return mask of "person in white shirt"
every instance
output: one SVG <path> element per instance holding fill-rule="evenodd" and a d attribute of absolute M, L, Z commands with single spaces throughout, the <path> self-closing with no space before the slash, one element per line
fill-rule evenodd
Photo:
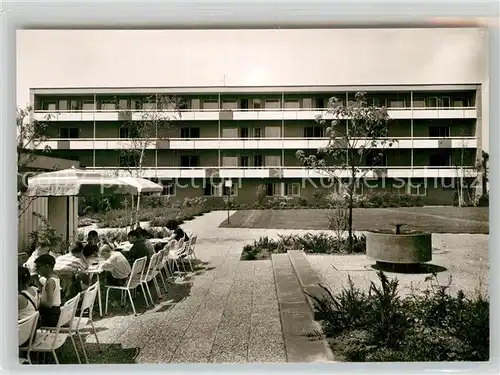
<path fill-rule="evenodd" d="M 70 252 L 57 258 L 54 268 L 54 272 L 61 278 L 61 286 L 64 292 L 65 297 L 69 299 L 75 296 L 89 285 L 89 277 L 83 272 L 89 267 L 88 263 L 82 254 L 83 248 L 84 248 L 82 242 L 78 242 L 71 248 Z"/>
<path fill-rule="evenodd" d="M 56 259 L 58 255 L 56 253 L 52 252 L 49 246 L 40 246 L 34 251 L 24 265 L 25 267 L 29 269 L 31 275 L 36 275 L 36 271 L 35 260 L 42 255 L 46 254 L 50 254 L 54 259 Z"/>
<path fill-rule="evenodd" d="M 100 250 L 99 253 L 100 256 L 105 259 L 105 262 L 100 266 L 101 270 L 105 271 L 106 278 L 106 282 L 110 285 L 119 286 L 124 286 L 129 278 L 131 271 L 131 267 L 129 262 L 125 256 L 119 251 L 113 251 L 109 245 L 103 245 Z"/>

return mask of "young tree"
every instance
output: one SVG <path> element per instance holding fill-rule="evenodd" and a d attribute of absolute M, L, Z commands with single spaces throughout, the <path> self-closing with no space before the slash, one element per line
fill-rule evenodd
<path fill-rule="evenodd" d="M 175 122 L 174 121 L 180 119 L 180 107 L 182 103 L 177 97 L 160 94 L 143 97 L 142 99 L 133 101 L 133 108 L 120 108 L 120 99 L 115 97 L 115 101 L 121 111 L 120 116 L 125 120 L 120 127 L 124 130 L 126 140 L 119 144 L 120 157 L 126 164 L 122 166 L 134 177 L 143 177 L 147 149 L 155 149 L 159 142 L 166 140 L 166 137 L 161 134 L 164 130 L 171 128 Z M 137 223 L 138 217 L 138 201 L 135 216 L 135 222 Z"/>
<path fill-rule="evenodd" d="M 316 155 L 308 155 L 302 150 L 297 151 L 296 156 L 308 169 L 317 170 L 321 172 L 344 187 L 347 193 L 348 217 L 348 251 L 352 253 L 353 245 L 352 213 L 353 207 L 353 198 L 358 183 L 370 171 L 377 169 L 377 165 L 384 165 L 384 150 L 391 147 L 396 140 L 388 138 L 388 126 L 390 119 L 386 108 L 368 105 L 365 93 L 356 93 L 353 100 L 349 100 L 344 104 L 339 98 L 331 98 L 325 113 L 317 117 L 316 121 L 322 125 L 327 125 L 326 132 L 329 139 L 328 143 L 325 147 L 318 149 Z"/>
<path fill-rule="evenodd" d="M 48 140 L 47 130 L 49 126 L 49 121 L 52 115 L 47 115 L 44 121 L 38 121 L 30 118 L 33 110 L 31 106 L 24 108 L 18 107 L 16 111 L 17 150 L 17 163 L 18 171 L 23 171 L 36 159 L 39 154 L 47 153 L 50 152 L 50 147 L 46 146 L 40 150 L 41 145 Z"/>
<path fill-rule="evenodd" d="M 48 139 L 47 131 L 50 123 L 51 115 L 47 115 L 44 121 L 35 120 L 31 118 L 33 108 L 29 106 L 25 108 L 17 107 L 16 114 L 16 135 L 18 180 L 18 219 L 24 214 L 36 197 L 25 197 L 22 193 L 25 181 L 22 174 L 26 172 L 28 167 L 33 163 L 40 154 L 46 154 L 51 151 L 49 146 L 41 147 Z"/>

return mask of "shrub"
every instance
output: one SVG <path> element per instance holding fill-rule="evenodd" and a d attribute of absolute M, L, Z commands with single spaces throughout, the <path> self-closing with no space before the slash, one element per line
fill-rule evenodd
<path fill-rule="evenodd" d="M 39 213 L 35 212 L 32 214 L 41 221 L 41 225 L 38 226 L 38 230 L 29 233 L 30 243 L 30 247 L 29 251 L 35 250 L 37 246 L 45 247 L 49 247 L 53 252 L 58 253 L 66 253 L 69 247 L 69 243 L 63 239 L 63 235 L 55 229 L 52 226 L 48 219 L 44 216 Z"/>
<path fill-rule="evenodd" d="M 346 238 L 339 241 L 337 237 L 322 233 L 307 233 L 303 236 L 297 235 L 278 235 L 277 241 L 268 237 L 262 237 L 250 244 L 244 246 L 241 258 L 241 260 L 245 260 L 268 259 L 272 253 L 284 253 L 290 250 L 301 250 L 307 253 L 327 254 L 338 253 L 347 253 L 348 245 Z M 361 253 L 365 252 L 366 246 L 366 240 L 365 236 L 354 236 L 354 251 Z"/>
<path fill-rule="evenodd" d="M 379 284 L 371 283 L 368 294 L 356 288 L 349 277 L 348 285 L 335 295 L 325 288 L 326 292 L 320 296 L 311 296 L 314 302 L 316 316 L 321 321 L 324 333 L 331 338 L 331 346 L 334 351 L 342 355 L 349 361 L 487 361 L 489 357 L 489 302 L 480 293 L 469 299 L 460 290 L 455 297 L 447 293 L 452 281 L 445 285 L 439 285 L 436 275 L 425 278 L 429 285 L 424 292 L 403 298 L 399 297 L 397 279 L 389 280 L 383 272 L 378 272 Z"/>
<path fill-rule="evenodd" d="M 489 205 L 489 196 L 488 194 L 484 194 L 479 197 L 479 198 L 476 205 L 479 207 L 488 207 Z"/>

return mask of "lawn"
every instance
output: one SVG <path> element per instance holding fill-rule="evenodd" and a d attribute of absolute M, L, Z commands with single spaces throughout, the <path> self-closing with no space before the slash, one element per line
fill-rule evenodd
<path fill-rule="evenodd" d="M 482 207 L 406 207 L 402 208 L 353 208 L 353 222 L 354 230 L 363 231 L 386 229 L 393 229 L 392 223 L 404 223 L 407 229 L 424 231 L 434 233 L 472 233 L 489 234 L 488 208 Z M 314 209 L 297 209 L 295 210 L 256 210 L 238 211 L 231 216 L 229 225 L 225 220 L 219 227 L 245 228 L 292 229 L 328 229 L 328 210 Z"/>

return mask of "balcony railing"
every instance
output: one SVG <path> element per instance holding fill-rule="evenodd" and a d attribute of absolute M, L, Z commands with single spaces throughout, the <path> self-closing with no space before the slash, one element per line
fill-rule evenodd
<path fill-rule="evenodd" d="M 140 171 L 136 168 L 110 167 L 88 167 L 112 176 L 117 176 L 138 175 L 145 178 L 199 179 L 222 178 L 220 179 L 235 178 L 327 178 L 331 177 L 328 173 L 321 171 L 313 170 L 302 167 L 294 167 L 290 166 L 280 167 L 220 167 L 216 166 L 194 167 L 180 167 L 144 167 Z M 363 176 L 367 178 L 470 178 L 476 177 L 477 173 L 472 167 L 467 167 L 463 168 L 448 166 L 437 167 L 415 166 L 388 166 L 375 168 L 371 167 L 365 167 L 366 172 Z M 337 171 L 335 174 L 336 177 L 346 178 L 350 177 L 350 171 Z"/>
<path fill-rule="evenodd" d="M 286 137 L 284 138 L 173 138 L 167 139 L 155 138 L 147 139 L 146 149 L 173 150 L 191 150 L 236 149 L 245 150 L 256 149 L 260 150 L 271 149 L 317 149 L 328 145 L 329 138 L 316 138 Z M 39 146 L 42 150 L 46 145 L 54 149 L 87 150 L 97 149 L 102 150 L 113 150 L 121 148 L 130 148 L 139 141 L 125 138 L 52 138 Z M 398 141 L 392 144 L 392 149 L 413 149 L 456 148 L 477 148 L 477 137 L 468 137 L 394 137 Z M 363 139 L 357 139 L 358 145 L 362 144 Z M 383 146 L 381 141 L 378 147 L 387 147 L 387 144 Z M 394 138 L 384 138 L 389 141 Z"/>
<path fill-rule="evenodd" d="M 200 109 L 171 110 L 155 109 L 121 110 L 117 109 L 105 110 L 98 109 L 94 110 L 34 110 L 34 120 L 61 121 L 111 121 L 142 120 L 149 112 L 175 120 L 241 120 L 301 120 L 314 119 L 321 114 L 325 119 L 334 118 L 326 113 L 326 108 L 268 108 L 236 109 Z M 475 107 L 388 107 L 389 118 L 395 119 L 420 118 L 477 118 L 477 111 Z"/>

